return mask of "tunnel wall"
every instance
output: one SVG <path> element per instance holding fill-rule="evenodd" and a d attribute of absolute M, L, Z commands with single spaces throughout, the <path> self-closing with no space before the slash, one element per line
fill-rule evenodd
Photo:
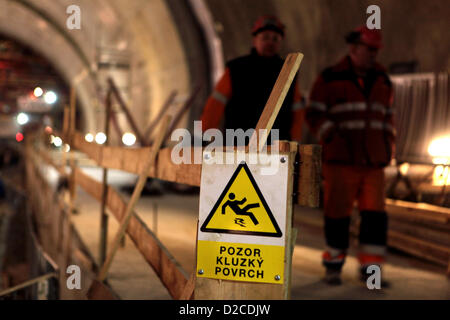
<path fill-rule="evenodd" d="M 212 79 L 217 79 L 218 65 L 227 60 L 249 52 L 251 40 L 250 30 L 254 20 L 261 14 L 273 13 L 279 16 L 287 26 L 283 55 L 297 50 L 305 54 L 300 73 L 300 81 L 303 91 L 308 90 L 319 72 L 327 66 L 335 62 L 347 52 L 343 37 L 352 28 L 365 22 L 367 18 L 366 7 L 375 3 L 381 7 L 381 24 L 385 39 L 385 48 L 380 52 L 379 61 L 387 66 L 395 62 L 417 60 L 419 72 L 441 71 L 449 69 L 450 63 L 449 52 L 450 46 L 446 32 L 449 28 L 450 7 L 447 0 L 399 0 L 395 1 L 385 0 L 213 0 L 23 0 L 0 0 L 0 32 L 25 43 L 47 58 L 61 74 L 68 84 L 76 85 L 77 93 L 83 112 L 84 131 L 101 131 L 103 127 L 103 100 L 101 71 L 97 69 L 96 63 L 104 48 L 108 48 L 119 54 L 124 53 L 129 56 L 129 71 L 120 75 L 114 67 L 105 72 L 117 75 L 117 81 L 142 131 L 156 115 L 171 91 L 178 90 L 177 105 L 182 105 L 199 82 L 205 84 L 189 116 L 190 121 L 198 118 L 211 87 Z M 68 30 L 65 25 L 67 17 L 66 8 L 72 4 L 79 5 L 82 11 L 82 30 Z M 219 38 L 208 36 L 201 18 L 206 15 L 211 17 L 212 29 Z M 130 130 L 123 115 L 118 114 L 123 131 Z M 192 12 L 194 7 L 204 7 L 210 12 Z M 189 124 L 186 116 L 182 125 Z"/>
<path fill-rule="evenodd" d="M 369 1 L 361 0 L 244 0 L 205 0 L 214 16 L 216 29 L 223 43 L 224 56 L 226 60 L 249 52 L 251 40 L 250 32 L 253 22 L 260 14 L 275 13 L 287 26 L 283 54 L 295 51 L 303 52 L 305 56 L 301 68 L 301 86 L 304 90 L 309 89 L 317 74 L 325 67 L 336 62 L 347 50 L 344 40 L 344 35 L 356 26 L 363 24 L 367 18 L 366 9 L 369 5 L 376 4 L 381 8 L 381 26 L 386 47 L 380 52 L 379 61 L 386 66 L 398 62 L 418 60 L 418 72 L 444 71 L 450 68 L 450 42 L 446 34 L 449 27 L 450 6 L 447 0 L 432 0 L 428 1 L 414 0 L 373 0 Z"/>

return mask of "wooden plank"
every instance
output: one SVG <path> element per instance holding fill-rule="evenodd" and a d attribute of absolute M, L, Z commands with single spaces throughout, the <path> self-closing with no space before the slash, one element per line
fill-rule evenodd
<path fill-rule="evenodd" d="M 288 186 L 287 190 L 286 221 L 285 253 L 285 258 L 284 285 L 283 283 L 284 288 L 283 299 L 289 300 L 291 296 L 292 268 L 292 261 L 293 249 L 295 245 L 295 241 L 297 236 L 297 229 L 293 230 L 293 214 L 294 206 L 292 194 L 294 193 L 294 176 L 296 156 L 298 151 L 298 143 L 294 142 L 290 142 L 289 163 L 288 180 L 287 182 Z"/>
<path fill-rule="evenodd" d="M 299 145 L 300 162 L 298 168 L 298 173 L 299 177 L 298 181 L 296 203 L 302 206 L 311 207 L 319 207 L 320 200 L 321 174 L 321 146 L 317 145 Z"/>
<path fill-rule="evenodd" d="M 408 218 L 414 219 L 418 221 L 423 221 L 433 223 L 444 224 L 448 224 L 450 221 L 450 209 L 424 203 L 414 203 L 405 201 L 386 199 L 386 209 L 390 215 L 401 218 L 410 219 Z"/>
<path fill-rule="evenodd" d="M 103 167 L 102 172 L 102 184 L 103 188 L 102 195 L 100 210 L 100 218 L 99 253 L 99 265 L 103 265 L 106 258 L 107 248 L 108 224 L 108 216 L 106 210 L 107 187 L 107 183 L 108 169 Z M 111 98 L 111 90 L 109 90 L 106 97 L 105 106 L 105 118 L 104 133 L 108 137 L 104 145 L 108 146 L 110 142 L 110 125 L 112 111 Z"/>
<path fill-rule="evenodd" d="M 143 155 L 149 152 L 150 147 L 138 148 L 108 147 L 86 142 L 83 136 L 77 132 L 74 136 L 73 143 L 75 148 L 84 153 L 93 160 L 100 166 L 112 169 L 122 170 L 130 173 L 139 174 L 142 163 Z M 301 162 L 297 165 L 296 172 L 300 172 L 296 202 L 303 206 L 314 207 L 318 207 L 319 203 L 321 172 L 321 147 L 317 145 L 300 145 L 299 149 Z M 194 153 L 198 152 L 202 154 L 202 149 L 192 148 L 190 150 L 192 164 L 174 164 L 171 159 L 172 148 L 161 148 L 158 158 L 156 166 L 150 170 L 149 176 L 163 180 L 195 186 L 200 186 L 201 170 L 201 164 L 194 164 Z M 279 151 L 282 152 L 289 150 L 289 144 L 284 142 L 280 142 Z"/>
<path fill-rule="evenodd" d="M 226 281 L 215 279 L 201 278 L 197 278 L 194 296 L 195 296 L 195 300 L 211 300 L 213 296 L 216 299 L 225 299 L 220 297 L 226 297 L 227 300 L 274 300 L 274 296 L 281 297 L 277 299 L 282 299 L 284 293 L 283 286 L 278 284 L 258 284 L 245 282 L 231 281 Z"/>
<path fill-rule="evenodd" d="M 252 136 L 249 143 L 249 150 L 262 150 L 266 142 L 269 133 L 283 103 L 287 93 L 291 85 L 298 70 L 303 57 L 303 53 L 290 53 L 287 57 L 267 102 L 256 126 L 255 131 Z M 259 130 L 265 129 L 267 134 L 264 136 L 259 137 Z"/>
<path fill-rule="evenodd" d="M 151 136 L 157 125 L 169 108 L 173 103 L 177 94 L 177 90 L 173 90 L 169 95 L 167 99 L 164 103 L 156 117 L 153 120 L 149 125 L 144 134 L 144 138 L 146 139 L 146 145 L 150 145 L 150 142 Z"/>
<path fill-rule="evenodd" d="M 201 85 L 197 85 L 194 89 L 194 90 L 186 102 L 178 109 L 174 115 L 173 121 L 170 126 L 165 138 L 164 137 L 164 141 L 167 141 L 173 130 L 174 130 L 181 120 L 186 112 L 191 108 L 194 103 L 196 98 L 200 92 L 202 86 Z"/>
<path fill-rule="evenodd" d="M 112 78 L 108 78 L 108 83 L 110 87 L 110 89 L 116 98 L 127 119 L 130 126 L 133 130 L 136 136 L 138 141 L 143 145 L 145 145 L 145 140 L 142 135 L 138 127 L 123 98 L 116 86 Z"/>
<path fill-rule="evenodd" d="M 450 230 L 446 231 L 435 230 L 426 226 L 418 224 L 410 223 L 406 223 L 398 219 L 394 219 L 390 218 L 388 223 L 389 227 L 389 230 L 397 231 L 406 235 L 411 236 L 415 238 L 450 247 Z"/>
<path fill-rule="evenodd" d="M 31 279 L 26 281 L 20 284 L 10 288 L 0 291 L 0 297 L 6 295 L 10 294 L 14 292 L 35 284 L 42 281 L 45 281 L 51 278 L 56 277 L 57 277 L 57 273 L 53 272 Z"/>
<path fill-rule="evenodd" d="M 132 194 L 131 198 L 127 204 L 126 210 L 120 223 L 120 225 L 112 244 L 111 249 L 102 267 L 98 276 L 98 281 L 102 282 L 106 277 L 110 266 L 119 247 L 121 241 L 126 232 L 129 223 L 133 215 L 134 206 L 139 199 L 146 182 L 148 173 L 151 167 L 154 167 L 155 162 L 160 148 L 163 142 L 171 117 L 167 116 L 163 122 L 162 126 L 155 143 L 155 146 L 151 148 L 150 154 L 146 158 L 145 165 L 141 172 L 137 183 Z"/>
<path fill-rule="evenodd" d="M 443 266 L 447 267 L 450 256 L 450 248 L 436 244 L 426 241 L 417 239 L 414 237 L 409 236 L 396 231 L 388 230 L 388 245 L 406 252 L 418 257 L 437 263 Z"/>
<path fill-rule="evenodd" d="M 171 296 L 176 300 L 180 297 L 187 282 L 187 275 L 181 266 L 159 240 L 156 236 L 145 224 L 135 212 L 127 229 L 127 233 L 139 251 L 161 280 L 162 284 L 167 288 Z M 87 193 L 98 200 L 101 200 L 102 188 L 102 184 L 85 174 L 80 169 L 76 169 L 76 181 Z M 108 187 L 107 206 L 116 219 L 116 220 L 121 221 L 125 212 L 126 204 L 121 195 L 112 187 Z"/>
<path fill-rule="evenodd" d="M 192 296 L 193 297 L 195 286 L 196 280 L 196 276 L 195 269 L 194 271 L 189 278 L 189 279 L 186 284 L 180 297 L 179 300 L 191 300 Z"/>
<path fill-rule="evenodd" d="M 299 145 L 295 142 L 291 142 L 289 156 L 289 172 L 287 193 L 286 204 L 285 246 L 284 267 L 284 280 L 283 284 L 254 283 L 238 281 L 234 281 L 204 278 L 197 277 L 194 296 L 196 300 L 209 300 L 213 299 L 222 300 L 281 300 L 290 298 L 291 280 L 292 263 L 293 245 L 295 244 L 296 232 L 293 232 L 292 226 L 293 220 L 293 198 L 292 196 L 294 184 L 294 173 L 295 158 Z"/>

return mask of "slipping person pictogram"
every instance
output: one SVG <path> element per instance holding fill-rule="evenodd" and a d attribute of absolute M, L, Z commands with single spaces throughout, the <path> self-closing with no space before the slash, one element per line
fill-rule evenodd
<path fill-rule="evenodd" d="M 230 200 L 228 200 L 223 204 L 222 209 L 222 214 L 226 214 L 226 208 L 229 207 L 232 209 L 235 214 L 240 215 L 244 215 L 249 216 L 249 217 L 255 225 L 258 225 L 259 223 L 253 213 L 248 211 L 250 209 L 260 207 L 259 203 L 247 204 L 245 207 L 241 208 L 238 206 L 244 204 L 247 200 L 245 197 L 241 200 L 234 200 L 235 198 L 235 194 L 230 192 L 229 197 Z M 243 225 L 237 222 L 236 222 L 237 218 L 234 223 L 236 223 L 242 226 Z M 242 219 L 239 219 L 239 222 L 243 223 Z"/>

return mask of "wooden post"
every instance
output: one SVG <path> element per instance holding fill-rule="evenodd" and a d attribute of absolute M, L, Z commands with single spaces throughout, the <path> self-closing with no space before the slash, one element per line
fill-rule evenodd
<path fill-rule="evenodd" d="M 144 169 L 141 174 L 139 178 L 138 182 L 134 190 L 131 198 L 127 206 L 126 211 L 120 225 L 120 227 L 115 237 L 109 253 L 104 264 L 101 269 L 97 279 L 100 282 L 104 281 L 110 266 L 120 244 L 121 238 L 123 237 L 128 226 L 128 224 L 132 216 L 134 207 L 138 200 L 145 184 L 149 170 L 155 164 L 156 158 L 160 148 L 167 129 L 170 118 L 168 115 L 163 122 L 158 138 L 151 150 L 145 165 Z"/>
<path fill-rule="evenodd" d="M 74 150 L 71 150 L 69 154 L 69 161 L 71 170 L 69 182 L 70 202 L 69 209 L 67 213 L 68 226 L 67 241 L 65 253 L 65 262 L 66 266 L 70 264 L 71 249 L 72 245 L 71 243 L 72 235 L 72 214 L 75 208 L 76 191 L 75 174 L 75 167 Z M 70 113 L 68 135 L 68 142 L 72 145 L 73 138 L 76 131 L 76 94 L 75 87 L 72 85 L 70 95 Z"/>
<path fill-rule="evenodd" d="M 280 155 L 284 155 L 288 156 L 288 173 L 286 207 L 285 241 L 284 242 L 285 249 L 284 254 L 284 281 L 282 284 L 262 283 L 223 280 L 197 277 L 195 279 L 195 283 L 194 300 L 274 300 L 289 299 L 290 295 L 293 246 L 294 246 L 297 232 L 292 229 L 294 200 L 292 196 L 294 188 L 294 178 L 295 158 L 298 148 L 296 143 L 292 141 L 290 149 L 284 152 L 280 152 Z"/>
<path fill-rule="evenodd" d="M 274 122 L 283 103 L 287 93 L 294 79 L 303 58 L 303 54 L 299 53 L 290 53 L 287 57 L 280 73 L 270 95 L 262 114 L 261 115 L 257 124 L 254 132 L 250 140 L 249 146 L 250 150 L 260 151 L 265 144 L 269 133 L 272 128 Z M 266 130 L 264 136 L 259 137 L 259 130 L 264 129 Z"/>
<path fill-rule="evenodd" d="M 101 265 L 105 262 L 107 249 L 108 223 L 108 216 L 106 212 L 107 185 L 107 179 L 108 169 L 103 167 L 102 185 L 103 184 L 101 204 L 100 217 L 100 229 L 99 252 L 99 265 Z M 104 131 L 107 137 L 105 144 L 107 146 L 109 145 L 110 137 L 110 130 L 111 104 L 111 90 L 108 90 L 105 103 L 105 118 Z"/>
<path fill-rule="evenodd" d="M 68 134 L 69 123 L 70 117 L 70 110 L 68 106 L 67 105 L 64 107 L 63 122 L 63 126 L 62 130 L 63 136 L 64 138 L 65 136 L 64 143 L 68 143 L 69 141 L 67 140 Z M 63 152 L 62 159 L 62 165 L 64 169 L 66 166 L 66 162 L 67 158 L 66 156 L 66 152 Z"/>
<path fill-rule="evenodd" d="M 116 114 L 112 109 L 112 106 L 111 109 L 110 122 L 111 120 L 114 127 L 119 138 L 120 139 L 122 138 L 123 134 L 123 133 L 118 122 Z"/>
<path fill-rule="evenodd" d="M 153 230 L 152 230 L 156 236 L 158 232 L 158 207 L 156 203 L 154 203 L 153 206 L 153 223 L 152 221 Z"/>
<path fill-rule="evenodd" d="M 165 142 L 169 137 L 170 135 L 184 115 L 189 109 L 193 104 L 195 100 L 201 89 L 201 85 L 197 85 L 187 101 L 186 101 L 176 113 L 174 116 L 172 124 L 171 124 L 164 140 Z"/>
<path fill-rule="evenodd" d="M 70 115 L 70 110 L 67 104 L 64 108 L 63 121 L 63 126 L 62 131 L 64 139 L 64 143 L 68 143 L 68 134 Z M 58 237 L 57 250 L 58 252 L 62 249 L 63 245 L 63 221 L 64 217 L 62 213 L 59 217 L 60 221 L 59 226 L 59 233 Z M 65 173 L 66 172 L 67 158 L 67 153 L 63 151 L 62 158 L 62 168 L 64 172 L 63 179 L 66 179 L 67 177 Z M 67 195 L 67 191 L 63 189 L 63 190 L 62 194 L 63 198 Z"/>
<path fill-rule="evenodd" d="M 287 186 L 285 238 L 284 243 L 285 248 L 284 255 L 284 280 L 283 284 L 261 283 L 234 281 L 213 279 L 200 277 L 196 277 L 195 299 L 238 299 L 242 300 L 255 299 L 287 299 L 290 297 L 292 254 L 295 241 L 296 233 L 292 231 L 293 211 L 293 204 L 295 160 L 298 149 L 298 145 L 293 142 L 288 145 L 288 149 L 284 154 L 288 155 L 288 177 Z M 255 130 L 250 140 L 249 146 L 245 151 L 258 152 L 262 150 L 266 142 L 268 134 L 271 129 L 302 60 L 303 54 L 299 53 L 289 54 L 286 60 L 276 82 Z M 259 129 L 265 129 L 267 134 L 263 136 L 259 136 Z"/>
<path fill-rule="evenodd" d="M 140 145 L 145 145 L 145 140 L 142 135 L 136 123 L 120 93 L 115 85 L 114 81 L 110 78 L 108 78 L 108 82 L 111 89 L 126 117 L 137 138 L 137 140 L 142 144 Z"/>
<path fill-rule="evenodd" d="M 161 108 L 158 114 L 150 124 L 144 134 L 144 136 L 146 140 L 146 145 L 150 145 L 151 140 L 151 135 L 159 122 L 172 104 L 175 99 L 177 92 L 175 89 L 174 91 L 172 91 L 167 99 Z"/>

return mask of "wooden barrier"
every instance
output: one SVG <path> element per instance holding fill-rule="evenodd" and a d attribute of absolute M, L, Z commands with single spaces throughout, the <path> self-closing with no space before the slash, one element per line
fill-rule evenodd
<path fill-rule="evenodd" d="M 72 147 L 82 152 L 97 163 L 99 166 L 110 169 L 115 169 L 131 173 L 138 174 L 142 169 L 144 160 L 144 155 L 148 154 L 150 147 L 136 148 L 108 147 L 86 142 L 83 135 L 79 132 L 75 132 L 73 139 Z M 317 145 L 298 145 L 299 162 L 295 164 L 295 171 L 298 175 L 298 186 L 296 190 L 296 203 L 302 206 L 311 207 L 318 207 L 319 201 L 321 174 L 321 147 Z M 194 153 L 202 154 L 202 148 L 191 147 L 190 152 L 192 159 L 192 164 L 186 164 L 185 163 L 177 164 L 173 163 L 171 159 L 172 148 L 164 148 L 160 150 L 155 168 L 151 169 L 147 176 L 167 181 L 194 186 L 200 186 L 201 164 L 194 164 Z M 279 152 L 284 152 L 290 149 L 290 145 L 288 142 L 280 141 Z"/>
<path fill-rule="evenodd" d="M 448 275 L 450 276 L 450 209 L 424 203 L 415 203 L 397 200 L 386 199 L 386 208 L 389 218 L 388 245 L 423 259 L 428 260 L 448 268 Z"/>
<path fill-rule="evenodd" d="M 92 281 L 98 269 L 98 267 L 80 236 L 68 218 L 70 207 L 64 201 L 60 195 L 48 183 L 42 174 L 43 162 L 55 167 L 62 177 L 67 176 L 62 167 L 53 162 L 43 150 L 35 150 L 29 140 L 26 145 L 25 159 L 26 169 L 26 188 L 28 196 L 27 200 L 30 205 L 31 210 L 36 219 L 37 236 L 43 249 L 56 263 L 58 267 L 61 299 L 84 299 L 84 293 L 77 290 L 73 291 L 67 289 L 66 284 L 66 266 L 71 263 L 75 263 L 81 267 L 83 275 L 82 286 L 84 288 L 89 286 L 89 281 Z M 105 299 L 117 299 L 118 295 L 106 284 L 101 289 L 98 294 Z M 61 244 L 71 243 L 70 249 L 70 253 L 67 253 L 68 247 Z M 71 239 L 67 239 L 70 234 Z M 71 232 L 67 231 L 71 228 Z"/>
<path fill-rule="evenodd" d="M 159 240 L 156 236 L 139 217 L 135 212 L 127 229 L 127 233 L 145 259 L 150 265 L 161 280 L 163 284 L 168 290 L 171 296 L 175 299 L 179 298 L 187 282 L 187 274 L 180 265 Z M 77 184 L 83 188 L 86 192 L 96 199 L 100 201 L 102 194 L 102 184 L 83 173 L 80 169 L 76 169 L 75 174 Z M 126 208 L 126 203 L 115 189 L 107 186 L 107 199 L 106 203 L 107 207 L 118 221 L 121 221 Z"/>
<path fill-rule="evenodd" d="M 277 147 L 279 153 L 289 154 L 289 174 L 287 199 L 284 271 L 284 284 L 259 284 L 205 279 L 196 279 L 195 275 L 189 277 L 179 264 L 142 220 L 133 212 L 126 231 L 140 252 L 156 273 L 174 299 L 190 298 L 195 287 L 195 297 L 202 299 L 238 298 L 245 299 L 257 298 L 262 299 L 287 299 L 290 294 L 290 282 L 291 260 L 297 231 L 292 229 L 292 215 L 294 202 L 304 206 L 317 207 L 319 203 L 320 177 L 320 147 L 313 145 L 300 145 L 296 143 L 283 141 Z M 172 162 L 172 148 L 164 148 L 160 150 L 155 146 L 136 148 L 128 148 L 109 146 L 103 146 L 86 142 L 82 134 L 72 129 L 67 136 L 63 133 L 63 140 L 69 143 L 72 149 L 83 152 L 105 170 L 116 169 L 139 175 L 144 170 L 147 155 L 153 151 L 158 151 L 156 162 L 148 172 L 148 176 L 167 181 L 195 186 L 200 186 L 202 165 L 194 163 L 194 154 L 203 154 L 203 148 L 190 147 L 191 163 L 176 164 Z M 298 53 L 288 56 L 256 129 L 270 130 L 302 59 L 303 55 Z M 128 204 L 120 197 L 119 193 L 109 186 L 103 185 L 84 174 L 79 168 L 72 168 L 71 175 L 77 184 L 99 201 L 105 200 L 105 205 L 112 213 L 118 221 L 122 221 Z M 113 82 L 109 79 L 109 86 L 125 113 L 140 142 L 144 145 L 146 140 L 140 133 L 133 119 Z M 250 139 L 253 147 L 257 141 L 260 148 L 265 142 L 267 137 L 259 137 L 255 135 Z M 195 92 L 185 105 L 189 106 L 195 97 Z M 182 107 L 183 111 L 188 107 Z"/>

